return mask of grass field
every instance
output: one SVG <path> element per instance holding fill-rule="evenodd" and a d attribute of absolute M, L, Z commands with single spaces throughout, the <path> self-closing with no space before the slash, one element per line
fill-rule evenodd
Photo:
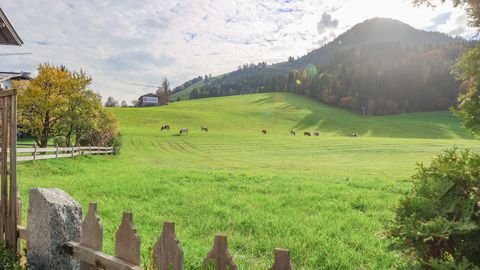
<path fill-rule="evenodd" d="M 393 209 L 401 195 L 410 188 L 409 177 L 414 173 L 417 162 L 427 162 L 443 149 L 455 146 L 480 151 L 480 143 L 460 127 L 458 121 L 447 112 L 425 113 L 364 118 L 344 111 L 325 106 L 302 97 L 286 94 L 258 94 L 177 102 L 164 107 L 146 108 L 118 108 L 112 110 L 119 118 L 124 144 L 121 155 L 116 156 L 50 160 L 21 164 L 18 168 L 22 199 L 26 202 L 29 187 L 59 187 L 74 196 L 85 208 L 90 201 L 97 201 L 105 230 L 105 250 L 113 255 L 113 238 L 120 221 L 122 211 L 133 211 L 135 224 L 142 239 L 142 253 L 145 257 L 160 233 L 163 221 L 172 219 L 177 225 L 177 234 L 185 253 L 185 269 L 198 269 L 211 246 L 214 234 L 221 232 L 228 234 L 231 252 L 240 269 L 265 269 L 272 264 L 274 247 L 285 247 L 291 250 L 296 269 L 409 269 L 408 260 L 389 247 L 389 242 L 383 235 L 384 228 L 393 216 Z M 320 130 L 321 137 L 301 137 L 304 130 Z M 180 127 L 190 127 L 190 135 L 177 136 Z M 160 125 L 170 123 L 172 130 L 160 133 Z M 208 134 L 200 132 L 200 125 L 206 125 L 211 130 Z M 345 135 L 354 130 L 360 136 L 353 139 Z M 298 130 L 296 138 L 288 135 L 291 128 Z M 268 135 L 262 135 L 259 130 L 268 128 Z"/>

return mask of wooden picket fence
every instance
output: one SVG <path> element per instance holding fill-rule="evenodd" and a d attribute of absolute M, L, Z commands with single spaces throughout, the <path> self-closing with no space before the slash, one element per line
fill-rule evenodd
<path fill-rule="evenodd" d="M 103 252 L 103 227 L 98 216 L 96 203 L 90 203 L 88 211 L 81 225 L 81 234 L 79 242 L 71 241 L 64 244 L 63 249 L 64 253 L 74 257 L 80 261 L 80 270 L 94 270 L 98 269 L 113 270 L 144 270 L 141 266 L 140 244 L 140 240 L 133 222 L 133 217 L 132 213 L 123 213 L 122 221 L 115 235 L 115 256 L 109 255 Z M 163 231 L 154 246 L 151 255 L 154 270 L 184 270 L 184 253 L 175 234 L 175 223 L 166 221 L 163 225 Z M 227 270 L 237 270 L 238 268 L 228 250 L 227 241 L 227 236 L 219 234 L 214 236 L 213 247 L 204 259 L 203 264 L 206 269 Z M 274 251 L 274 261 L 272 267 L 268 270 L 293 270 L 290 258 L 290 252 L 286 249 L 276 248 Z M 27 240 L 29 232 L 23 227 L 18 225 L 18 234 L 21 239 Z"/>
<path fill-rule="evenodd" d="M 87 146 L 75 147 L 57 147 L 59 146 L 51 147 L 41 148 L 34 145 L 29 145 L 32 147 L 25 148 L 16 147 L 16 154 L 17 152 L 16 158 L 17 162 L 20 161 L 32 161 L 46 159 L 65 158 L 69 158 L 82 155 L 114 154 L 114 147 Z M 1 148 L 0 151 L 1 154 Z"/>

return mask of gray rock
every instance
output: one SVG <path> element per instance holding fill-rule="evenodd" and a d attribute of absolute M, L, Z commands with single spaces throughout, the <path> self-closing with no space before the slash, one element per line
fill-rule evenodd
<path fill-rule="evenodd" d="M 36 270 L 79 270 L 79 262 L 72 257 L 63 253 L 62 246 L 69 241 L 79 241 L 82 221 L 82 212 L 81 205 L 65 192 L 59 189 L 34 188 L 30 190 L 29 195 L 28 222 L 27 226 L 28 232 L 28 239 L 27 243 L 28 247 L 27 260 Z"/>

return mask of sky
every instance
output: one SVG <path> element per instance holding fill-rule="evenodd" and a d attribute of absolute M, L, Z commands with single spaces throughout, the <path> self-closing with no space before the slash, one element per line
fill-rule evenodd
<path fill-rule="evenodd" d="M 358 23 L 370 18 L 379 17 L 398 19 L 418 29 L 443 32 L 453 36 L 472 37 L 476 34 L 475 29 L 467 27 L 468 18 L 463 7 L 454 8 L 449 0 L 446 4 L 440 4 L 434 9 L 430 7 L 414 7 L 411 0 L 240 0 L 81 0 L 44 0 L 40 1 L 22 0 L 0 0 L 0 5 L 24 42 L 22 47 L 1 46 L 0 53 L 33 53 L 29 55 L 0 56 L 0 71 L 23 71 L 35 73 L 38 64 L 46 62 L 67 67 L 72 70 L 85 70 L 93 79 L 92 88 L 105 99 L 109 96 L 129 102 L 146 93 L 154 92 L 155 88 L 136 86 L 130 84 L 159 85 L 165 76 L 175 86 L 200 75 L 210 74 L 214 76 L 235 70 L 240 64 L 266 62 L 270 64 L 285 61 L 290 56 L 300 56 L 323 45 Z"/>

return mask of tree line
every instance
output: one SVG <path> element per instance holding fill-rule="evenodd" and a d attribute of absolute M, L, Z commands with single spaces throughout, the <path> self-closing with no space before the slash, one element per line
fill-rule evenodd
<path fill-rule="evenodd" d="M 285 74 L 263 64 L 245 66 L 240 69 L 193 90 L 190 95 L 190 99 L 264 92 L 288 92 L 306 96 L 324 103 L 357 112 L 372 115 L 378 115 L 410 112 L 444 110 L 455 104 L 459 91 L 459 83 L 451 73 L 451 68 L 455 61 L 470 47 L 470 43 L 457 43 L 445 45 L 411 46 L 392 42 L 390 43 L 373 43 L 338 51 L 325 67 L 320 67 L 309 63 L 304 69 L 295 69 Z"/>

